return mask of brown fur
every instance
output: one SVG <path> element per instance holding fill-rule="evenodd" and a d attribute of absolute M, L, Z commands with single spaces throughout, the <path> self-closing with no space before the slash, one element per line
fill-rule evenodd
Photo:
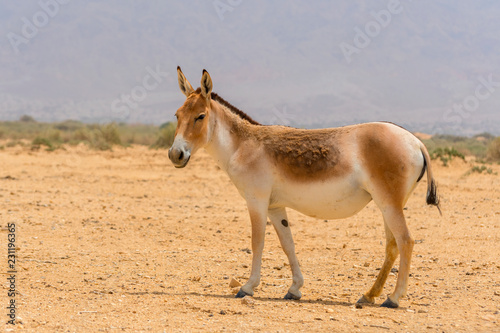
<path fill-rule="evenodd" d="M 405 188 L 407 177 L 409 167 L 405 158 L 405 152 L 398 150 L 399 145 L 395 144 L 398 140 L 397 136 L 387 130 L 385 125 L 381 124 L 374 123 L 364 126 L 365 131 L 359 131 L 358 138 L 361 162 L 368 170 L 369 176 L 371 180 L 376 182 L 378 191 L 383 191 L 386 196 L 392 201 L 391 204 L 403 208 L 405 197 Z"/>
<path fill-rule="evenodd" d="M 345 134 L 350 131 L 351 127 L 311 130 L 307 130 L 281 126 L 267 126 L 254 124 L 250 121 L 240 121 L 239 118 L 248 120 L 242 111 L 236 112 L 230 109 L 232 113 L 239 116 L 235 119 L 223 111 L 220 116 L 229 126 L 231 131 L 234 135 L 235 143 L 238 147 L 244 145 L 248 147 L 248 156 L 241 156 L 242 162 L 247 164 L 254 160 L 250 156 L 257 147 L 262 146 L 265 152 L 281 172 L 291 179 L 298 181 L 322 180 L 332 177 L 344 175 L 351 169 L 343 155 L 350 153 L 337 148 L 339 140 L 343 140 Z M 222 100 L 219 96 L 216 101 L 223 106 L 229 109 L 227 105 L 220 102 Z"/>
<path fill-rule="evenodd" d="M 306 130 L 277 126 L 270 126 L 267 128 L 260 128 L 254 132 L 256 140 L 262 142 L 266 153 L 270 156 L 280 171 L 290 178 L 297 181 L 322 180 L 334 176 L 340 176 L 349 171 L 349 166 L 343 156 L 346 152 L 341 152 L 335 143 L 339 140 L 342 140 L 342 135 L 349 130 L 345 128 L 316 130 Z"/>

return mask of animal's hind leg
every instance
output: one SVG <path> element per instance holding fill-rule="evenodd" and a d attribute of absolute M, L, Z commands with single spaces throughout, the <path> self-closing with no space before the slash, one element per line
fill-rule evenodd
<path fill-rule="evenodd" d="M 382 208 L 385 222 L 394 236 L 400 255 L 400 263 L 396 286 L 394 292 L 388 296 L 387 300 L 382 305 L 383 307 L 398 308 L 400 298 L 406 296 L 409 274 L 412 253 L 414 242 L 407 227 L 402 208 L 391 207 Z"/>
<path fill-rule="evenodd" d="M 300 289 L 303 285 L 303 278 L 295 252 L 295 248 L 285 208 L 277 208 L 268 210 L 268 215 L 277 233 L 283 250 L 288 258 L 292 272 L 293 280 L 292 284 L 284 298 L 287 299 L 300 299 L 302 295 Z"/>
<path fill-rule="evenodd" d="M 380 296 L 388 276 L 399 253 L 397 246 L 396 241 L 390 229 L 388 228 L 387 223 L 384 222 L 386 237 L 386 251 L 385 258 L 384 262 L 375 282 L 369 291 L 360 298 L 357 303 L 374 303 L 376 297 Z"/>

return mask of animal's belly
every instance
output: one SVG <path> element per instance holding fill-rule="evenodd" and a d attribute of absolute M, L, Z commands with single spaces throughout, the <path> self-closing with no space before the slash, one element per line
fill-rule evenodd
<path fill-rule="evenodd" d="M 271 207 L 289 207 L 311 217 L 326 219 L 332 219 L 345 218 L 353 215 L 357 213 L 371 201 L 371 195 L 356 184 L 347 180 L 322 182 L 303 184 L 298 183 L 278 185 L 273 194 Z"/>

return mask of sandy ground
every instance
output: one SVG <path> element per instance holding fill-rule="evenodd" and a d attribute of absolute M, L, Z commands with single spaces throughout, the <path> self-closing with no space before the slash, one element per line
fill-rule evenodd
<path fill-rule="evenodd" d="M 282 301 L 291 281 L 291 274 L 274 230 L 269 225 L 264 254 L 262 279 L 252 305 L 235 298 L 229 284 L 233 277 L 242 282 L 248 278 L 250 270 L 250 224 L 244 201 L 224 174 L 203 151 L 192 158 L 189 167 L 180 170 L 172 167 L 165 151 L 150 150 L 144 147 L 117 148 L 112 152 L 94 152 L 82 146 L 52 152 L 34 151 L 19 146 L 0 150 L 0 203 L 2 276 L 7 276 L 7 223 L 16 224 L 17 269 L 16 282 L 17 330 L 33 332 L 205 331 L 272 332 L 300 331 L 367 332 L 443 332 L 500 331 L 500 176 L 480 174 L 464 175 L 471 165 L 456 160 L 450 167 L 435 166 L 444 216 L 440 217 L 436 209 L 425 205 L 426 183 L 419 185 L 408 204 L 406 217 L 416 243 L 414 251 L 408 295 L 396 310 L 370 306 L 356 310 L 354 303 L 372 284 L 383 260 L 384 238 L 381 214 L 372 202 L 356 216 L 342 220 L 317 220 L 289 210 L 290 221 L 305 280 L 302 301 Z M 8 283 L 2 278 L 1 323 L 7 330 Z M 379 305 L 395 285 L 395 274 L 391 273 Z M 500 165 L 493 165 L 492 169 L 500 174 Z"/>

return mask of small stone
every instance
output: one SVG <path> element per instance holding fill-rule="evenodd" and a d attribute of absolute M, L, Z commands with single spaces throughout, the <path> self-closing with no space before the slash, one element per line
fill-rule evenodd
<path fill-rule="evenodd" d="M 326 313 L 334 313 L 334 310 L 331 308 L 326 308 Z"/>
<path fill-rule="evenodd" d="M 240 282 L 233 277 L 230 282 L 229 285 L 230 288 L 240 287 L 243 285 Z"/>
<path fill-rule="evenodd" d="M 356 309 L 362 309 L 363 307 L 361 303 L 356 303 L 355 306 Z"/>
<path fill-rule="evenodd" d="M 255 299 L 254 301 L 253 297 L 246 295 L 248 296 L 244 296 L 241 300 L 241 303 L 245 305 L 254 305 L 255 303 Z"/>

